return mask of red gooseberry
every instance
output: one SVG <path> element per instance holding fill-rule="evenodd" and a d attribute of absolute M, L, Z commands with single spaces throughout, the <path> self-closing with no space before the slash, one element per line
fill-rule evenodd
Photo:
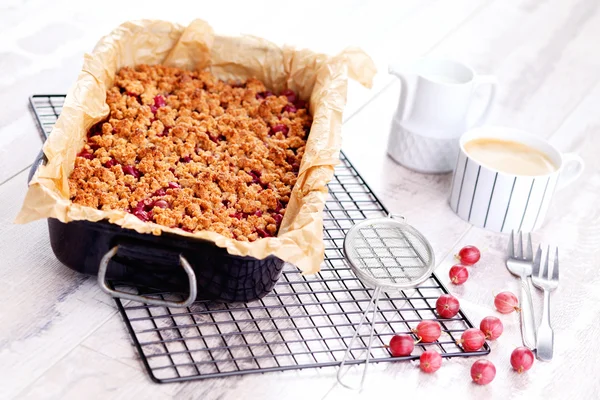
<path fill-rule="evenodd" d="M 149 221 L 151 219 L 149 213 L 145 211 L 141 210 L 137 210 L 133 212 L 133 216 L 134 215 L 141 220 L 145 222 Z"/>
<path fill-rule="evenodd" d="M 420 357 L 420 362 L 419 366 L 422 371 L 428 373 L 432 373 L 438 370 L 441 366 L 442 358 L 440 354 L 431 350 L 429 350 L 422 353 Z"/>
<path fill-rule="evenodd" d="M 461 345 L 465 351 L 476 351 L 482 348 L 485 343 L 485 334 L 481 330 L 474 328 L 470 328 L 465 330 L 461 336 L 461 339 L 456 343 Z"/>
<path fill-rule="evenodd" d="M 389 343 L 389 349 L 392 356 L 397 357 L 409 356 L 414 349 L 414 339 L 410 335 L 404 334 L 394 335 Z"/>
<path fill-rule="evenodd" d="M 419 323 L 414 331 L 417 336 L 421 342 L 426 343 L 431 343 L 435 341 L 440 337 L 441 333 L 441 327 L 439 323 L 435 321 L 429 320 L 424 320 Z"/>
<path fill-rule="evenodd" d="M 480 324 L 480 329 L 488 340 L 494 340 L 501 336 L 503 332 L 503 325 L 499 318 L 492 316 L 488 316 L 483 319 Z"/>
<path fill-rule="evenodd" d="M 282 132 L 284 136 L 289 132 L 289 128 L 286 125 L 282 124 L 277 124 L 271 128 L 270 135 L 273 135 L 277 133 L 278 132 Z"/>
<path fill-rule="evenodd" d="M 510 313 L 514 311 L 520 311 L 520 308 L 518 306 L 518 300 L 516 296 L 512 293 L 508 291 L 504 291 L 495 296 L 494 303 L 497 310 L 501 313 L 506 314 Z"/>
<path fill-rule="evenodd" d="M 520 373 L 524 372 L 530 369 L 534 361 L 534 356 L 531 350 L 525 347 L 517 347 L 512 353 L 510 359 L 511 364 L 514 370 Z"/>
<path fill-rule="evenodd" d="M 286 96 L 289 102 L 291 103 L 295 103 L 297 98 L 296 93 L 292 90 L 290 89 L 286 89 L 281 92 L 281 95 Z"/>
<path fill-rule="evenodd" d="M 455 257 L 459 260 L 461 264 L 470 266 L 476 264 L 480 259 L 480 252 L 478 248 L 474 246 L 469 245 L 464 247 L 463 247 Z"/>
<path fill-rule="evenodd" d="M 460 285 L 467 281 L 469 274 L 468 270 L 465 266 L 459 265 L 454 265 L 454 266 L 450 268 L 449 275 L 451 282 L 456 285 Z"/>
<path fill-rule="evenodd" d="M 308 106 L 306 102 L 300 99 L 298 99 L 294 104 L 298 110 L 299 109 L 307 108 L 307 106 Z"/>
<path fill-rule="evenodd" d="M 86 150 L 87 149 L 83 149 L 80 153 L 77 154 L 77 156 L 87 159 L 92 160 L 94 157 L 94 155 Z"/>
<path fill-rule="evenodd" d="M 168 201 L 161 199 L 159 200 L 158 200 L 153 203 L 153 207 L 157 207 L 162 208 L 164 209 L 169 207 Z"/>
<path fill-rule="evenodd" d="M 166 190 L 164 188 L 160 188 L 154 192 L 153 195 L 154 196 L 162 196 L 166 195 Z"/>
<path fill-rule="evenodd" d="M 283 112 L 294 113 L 298 112 L 297 111 L 297 108 L 293 105 L 289 104 L 283 108 Z"/>
<path fill-rule="evenodd" d="M 141 175 L 140 171 L 136 168 L 134 166 L 128 165 L 124 165 L 126 166 L 122 166 L 122 169 L 125 175 L 131 175 L 135 178 L 139 178 Z"/>
<path fill-rule="evenodd" d="M 263 229 L 259 228 L 255 231 L 258 233 L 259 237 L 264 238 L 270 237 L 273 235 L 271 235 L 266 231 Z"/>
<path fill-rule="evenodd" d="M 256 94 L 256 99 L 264 99 L 266 98 L 275 95 L 270 91 L 263 91 L 265 92 L 260 92 Z"/>
<path fill-rule="evenodd" d="M 491 361 L 485 360 L 477 360 L 472 366 L 470 371 L 472 379 L 475 383 L 481 385 L 485 385 L 491 382 L 494 378 L 496 374 L 496 369 L 494 365 Z"/>
<path fill-rule="evenodd" d="M 111 158 L 103 165 L 107 168 L 110 168 L 116 165 L 117 165 L 117 161 L 113 158 Z"/>
<path fill-rule="evenodd" d="M 459 302 L 455 297 L 449 294 L 443 294 L 437 299 L 436 304 L 436 310 L 439 316 L 443 318 L 453 318 L 458 312 L 460 307 Z"/>
<path fill-rule="evenodd" d="M 166 106 L 166 101 L 164 97 L 160 95 L 158 95 L 154 97 L 154 105 L 159 108 L 162 107 Z"/>

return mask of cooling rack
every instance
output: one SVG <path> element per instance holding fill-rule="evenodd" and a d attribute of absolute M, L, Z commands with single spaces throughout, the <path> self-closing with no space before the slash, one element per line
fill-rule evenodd
<path fill-rule="evenodd" d="M 336 167 L 334 178 L 328 186 L 329 192 L 324 212 L 325 259 L 319 274 L 303 277 L 294 266 L 286 264 L 279 281 L 272 292 L 260 300 L 249 303 L 227 304 L 199 301 L 186 308 L 172 308 L 146 305 L 138 302 L 115 300 L 142 362 L 152 380 L 161 383 L 298 369 L 338 366 L 363 312 L 371 297 L 372 290 L 367 288 L 353 275 L 345 261 L 342 248 L 344 236 L 353 224 L 366 218 L 387 216 L 388 212 L 342 152 L 340 165 Z M 418 358 L 425 349 L 437 350 L 444 357 L 459 357 L 489 354 L 490 349 L 487 344 L 480 351 L 466 352 L 456 344 L 463 331 L 474 326 L 462 311 L 452 319 L 441 319 L 435 313 L 435 302 L 440 295 L 449 292 L 434 274 L 415 290 L 383 295 L 378 305 L 371 362 L 387 362 Z M 441 324 L 443 333 L 437 343 L 417 345 L 411 356 L 392 358 L 385 346 L 395 333 L 409 333 L 424 319 L 436 320 Z M 65 95 L 34 95 L 29 99 L 43 134 L 48 135 L 62 108 Z M 360 335 L 360 346 L 352 349 L 348 364 L 363 364 L 368 330 Z M 158 298 L 181 301 L 183 296 L 175 293 L 155 293 Z M 144 288 L 128 288 L 142 293 Z"/>

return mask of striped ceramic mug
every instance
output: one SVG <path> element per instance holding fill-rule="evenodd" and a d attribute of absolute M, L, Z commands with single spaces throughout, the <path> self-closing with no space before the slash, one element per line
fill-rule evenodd
<path fill-rule="evenodd" d="M 542 225 L 554 192 L 567 186 L 579 177 L 584 167 L 583 159 L 572 153 L 562 154 L 554 147 L 540 137 L 519 130 L 502 127 L 483 126 L 469 131 L 460 138 L 460 151 L 454 173 L 449 203 L 452 209 L 458 216 L 476 226 L 500 232 L 508 232 L 512 230 L 532 231 Z M 524 144 L 540 151 L 547 155 L 557 168 L 550 173 L 536 176 L 524 175 L 503 172 L 481 162 L 475 161 L 465 150 L 465 144 L 477 138 L 484 138 L 508 140 Z"/>

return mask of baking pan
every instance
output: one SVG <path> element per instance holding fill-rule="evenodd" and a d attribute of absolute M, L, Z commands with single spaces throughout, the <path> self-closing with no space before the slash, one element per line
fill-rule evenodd
<path fill-rule="evenodd" d="M 90 275 L 97 275 L 101 289 L 115 297 L 139 301 L 149 304 L 173 307 L 186 307 L 197 300 L 210 300 L 222 302 L 247 302 L 261 298 L 270 292 L 280 277 L 284 261 L 272 255 L 261 260 L 252 257 L 231 255 L 225 250 L 208 241 L 186 237 L 166 232 L 160 235 L 144 234 L 104 221 L 75 221 L 66 223 L 50 218 L 47 222 L 52 249 L 58 260 L 73 270 Z M 107 281 L 145 287 L 154 292 L 185 292 L 189 294 L 184 301 L 176 302 L 132 294 L 116 290 Z M 44 155 L 40 153 L 33 164 L 29 176 L 29 181 L 39 166 L 45 162 Z"/>

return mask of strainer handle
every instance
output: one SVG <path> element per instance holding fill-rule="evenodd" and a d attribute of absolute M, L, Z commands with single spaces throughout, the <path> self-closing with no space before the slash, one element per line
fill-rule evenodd
<path fill-rule="evenodd" d="M 395 213 L 389 213 L 388 216 L 391 219 L 400 220 L 405 223 L 406 219 L 403 215 Z"/>
<path fill-rule="evenodd" d="M 361 391 L 362 390 L 367 370 L 371 356 L 371 351 L 373 340 L 374 331 L 379 299 L 380 298 L 381 288 L 377 287 L 361 318 L 358 326 L 347 348 L 337 373 L 337 380 L 339 384 L 349 389 Z M 353 387 L 347 384 L 342 381 L 343 377 L 342 371 L 344 366 L 348 360 L 351 350 L 366 319 L 368 313 L 373 305 L 370 331 L 366 357 L 359 387 Z"/>

